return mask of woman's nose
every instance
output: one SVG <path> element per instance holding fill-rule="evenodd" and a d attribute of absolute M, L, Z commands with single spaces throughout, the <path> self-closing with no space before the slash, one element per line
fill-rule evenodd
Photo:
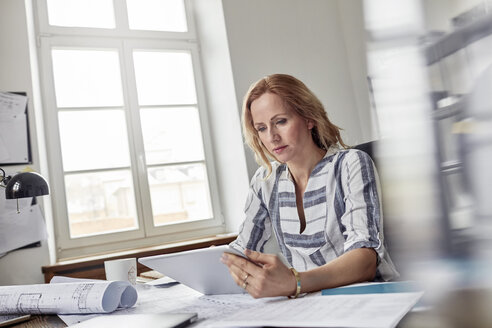
<path fill-rule="evenodd" d="M 272 142 L 274 142 L 279 140 L 279 137 L 278 132 L 276 128 L 271 128 L 269 131 L 269 135 L 271 143 Z"/>

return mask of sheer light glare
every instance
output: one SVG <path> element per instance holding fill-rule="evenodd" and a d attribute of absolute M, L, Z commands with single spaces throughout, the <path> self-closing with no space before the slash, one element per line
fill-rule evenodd
<path fill-rule="evenodd" d="M 197 102 L 195 88 L 195 83 L 190 52 L 138 51 L 133 51 L 139 105 L 143 106 L 148 105 L 157 105 L 194 104 Z"/>
<path fill-rule="evenodd" d="M 115 22 L 113 4 L 113 0 L 47 0 L 49 24 L 54 26 L 71 27 L 114 28 L 115 28 Z"/>
<path fill-rule="evenodd" d="M 54 82 L 55 84 L 57 107 L 89 107 L 112 106 L 123 106 L 122 86 L 118 53 L 116 50 L 82 50 L 60 49 L 52 49 Z"/>
<path fill-rule="evenodd" d="M 184 4 L 184 0 L 127 0 L 128 17 L 130 29 L 137 30 L 163 31 L 178 32 L 187 32 L 187 23 Z"/>
<path fill-rule="evenodd" d="M 64 170 L 69 171 L 101 169 L 119 167 L 130 167 L 130 162 L 128 140 L 126 129 L 126 120 L 123 110 L 88 110 L 84 111 L 65 111 L 59 112 L 60 138 Z"/>

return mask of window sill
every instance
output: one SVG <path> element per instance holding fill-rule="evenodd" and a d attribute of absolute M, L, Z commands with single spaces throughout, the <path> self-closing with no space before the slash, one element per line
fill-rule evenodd
<path fill-rule="evenodd" d="M 42 266 L 42 270 L 46 284 L 50 281 L 53 276 L 57 275 L 77 278 L 94 279 L 105 279 L 104 261 L 132 257 L 139 258 L 149 256 L 172 253 L 189 250 L 209 247 L 215 245 L 222 245 L 227 244 L 236 239 L 237 235 L 218 235 L 212 237 L 196 239 L 148 247 L 86 257 L 63 260 L 52 265 Z M 137 265 L 137 273 L 139 274 L 150 269 L 139 263 Z"/>

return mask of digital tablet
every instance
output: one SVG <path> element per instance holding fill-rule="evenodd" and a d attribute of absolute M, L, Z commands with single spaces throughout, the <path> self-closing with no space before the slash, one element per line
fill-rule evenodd
<path fill-rule="evenodd" d="M 142 264 L 206 295 L 246 293 L 245 291 L 235 283 L 229 272 L 228 267 L 219 260 L 224 252 L 236 254 L 244 257 L 245 255 L 227 245 L 213 247 L 162 255 L 139 258 L 138 261 Z"/>

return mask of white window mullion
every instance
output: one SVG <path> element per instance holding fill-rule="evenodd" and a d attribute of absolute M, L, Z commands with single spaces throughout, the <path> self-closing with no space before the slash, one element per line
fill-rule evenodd
<path fill-rule="evenodd" d="M 126 95 L 126 99 L 129 109 L 128 114 L 131 121 L 131 129 L 133 137 L 133 143 L 135 151 L 132 157 L 135 161 L 133 171 L 139 182 L 139 186 L 140 211 L 141 215 L 142 227 L 146 232 L 153 228 L 151 204 L 145 157 L 140 118 L 139 111 L 137 89 L 135 79 L 132 50 L 127 41 L 123 41 L 124 70 L 127 77 L 126 82 L 126 87 L 127 91 Z"/>
<path fill-rule="evenodd" d="M 199 44 L 194 44 L 191 52 L 192 56 L 193 69 L 195 74 L 196 88 L 198 103 L 198 107 L 202 129 L 202 137 L 205 153 L 207 173 L 209 178 L 209 188 L 212 193 L 211 199 L 213 208 L 216 208 L 214 215 L 215 224 L 221 225 L 225 225 L 225 220 L 221 211 L 218 210 L 222 208 L 219 199 L 219 195 L 213 190 L 219 190 L 217 182 L 218 180 L 216 169 L 214 151 L 212 144 L 211 127 L 209 120 L 209 118 L 206 98 L 205 96 L 204 83 L 199 52 Z"/>
<path fill-rule="evenodd" d="M 113 0 L 115 13 L 116 26 L 116 30 L 120 33 L 129 33 L 128 14 L 127 10 L 126 1 L 124 0 Z"/>
<path fill-rule="evenodd" d="M 40 74 L 42 80 L 43 100 L 44 117 L 46 129 L 45 130 L 46 138 L 50 147 L 47 148 L 47 156 L 49 161 L 50 181 L 54 190 L 53 185 L 57 186 L 56 190 L 57 194 L 57 201 L 53 203 L 54 227 L 57 238 L 56 242 L 58 255 L 61 249 L 66 248 L 69 244 L 69 229 L 67 217 L 66 196 L 63 172 L 62 160 L 60 155 L 61 149 L 59 137 L 58 118 L 56 108 L 55 92 L 52 71 L 53 71 L 51 59 L 51 38 L 39 37 L 41 49 L 40 53 L 41 69 L 42 74 Z"/>

